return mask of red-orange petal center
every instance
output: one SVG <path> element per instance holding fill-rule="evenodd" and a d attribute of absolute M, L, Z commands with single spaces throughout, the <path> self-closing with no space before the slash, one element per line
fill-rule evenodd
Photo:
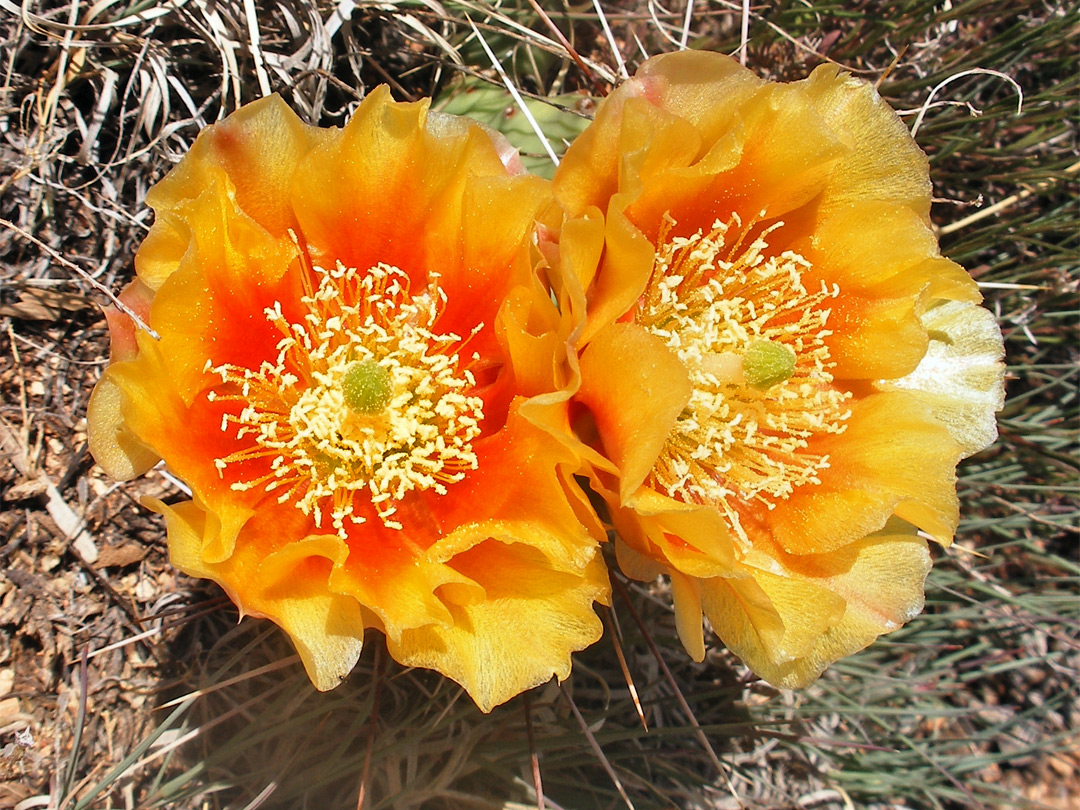
<path fill-rule="evenodd" d="M 222 417 L 221 429 L 247 445 L 214 462 L 234 491 L 261 489 L 291 503 L 322 527 L 327 519 L 342 539 L 348 539 L 347 526 L 368 520 L 355 502 L 358 495 L 369 501 L 384 526 L 400 530 L 395 504 L 415 490 L 446 494 L 446 485 L 460 481 L 478 465 L 472 442 L 480 436 L 484 401 L 472 393 L 477 383 L 459 353 L 464 337 L 438 331 L 437 325 L 444 300 L 436 274 L 430 274 L 427 290 L 412 292 L 409 277 L 396 267 L 380 264 L 363 271 L 338 265 L 334 270 L 312 267 L 302 316 L 287 316 L 279 302 L 265 309 L 265 318 L 281 332 L 276 357 L 253 368 L 207 362 L 207 370 L 221 377 L 221 384 L 208 391 L 209 400 L 236 403 Z"/>
<path fill-rule="evenodd" d="M 661 231 L 654 270 L 636 313 L 636 321 L 663 341 L 686 367 L 694 390 L 658 457 L 649 482 L 656 489 L 684 502 L 715 505 L 738 535 L 746 540 L 737 506 L 758 503 L 770 510 L 801 488 L 820 483 L 819 473 L 830 465 L 828 456 L 815 451 L 815 438 L 844 431 L 850 414 L 848 394 L 833 386 L 832 361 L 827 343 L 830 302 L 840 293 L 837 288 L 806 289 L 802 280 L 811 265 L 790 250 L 774 256 L 768 252 L 767 235 L 781 225 L 775 225 L 754 236 L 736 215 L 729 223 L 716 222 L 709 233 L 699 232 L 688 237 L 671 237 L 672 220 Z"/>

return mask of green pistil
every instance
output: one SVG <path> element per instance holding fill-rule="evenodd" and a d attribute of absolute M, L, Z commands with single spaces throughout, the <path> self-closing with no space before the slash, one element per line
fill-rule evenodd
<path fill-rule="evenodd" d="M 393 395 L 391 374 L 384 368 L 371 360 L 364 360 L 353 363 L 346 369 L 341 385 L 345 403 L 353 411 L 361 414 L 374 415 L 384 410 L 391 400 Z"/>
<path fill-rule="evenodd" d="M 766 390 L 789 379 L 793 375 L 796 362 L 795 352 L 787 346 L 764 339 L 758 339 L 749 344 L 743 357 L 743 374 L 749 385 L 760 390 Z"/>

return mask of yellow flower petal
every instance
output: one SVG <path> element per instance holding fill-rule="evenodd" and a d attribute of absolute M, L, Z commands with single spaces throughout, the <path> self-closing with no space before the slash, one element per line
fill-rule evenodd
<path fill-rule="evenodd" d="M 657 337 L 633 325 L 616 323 L 595 338 L 580 358 L 584 382 L 578 398 L 592 409 L 604 438 L 606 454 L 622 472 L 621 495 L 623 500 L 638 487 L 651 470 L 671 428 L 690 397 L 691 387 L 684 367 Z M 635 361 L 630 366 L 625 362 L 631 358 Z"/>
<path fill-rule="evenodd" d="M 660 560 L 669 561 L 682 572 L 697 577 L 710 577 L 730 573 L 736 561 L 736 549 L 727 524 L 714 508 L 684 503 L 660 494 L 643 485 L 628 500 L 625 506 L 612 511 L 612 521 L 624 542 Z"/>
<path fill-rule="evenodd" d="M 692 659 L 698 662 L 704 660 L 705 649 L 702 619 L 702 580 L 692 576 L 687 576 L 675 569 L 670 569 L 672 595 L 674 606 L 677 632 L 683 645 Z"/>
<path fill-rule="evenodd" d="M 860 380 L 895 379 L 913 371 L 925 355 L 930 340 L 916 313 L 916 301 L 913 297 L 903 298 L 866 298 L 851 293 L 835 305 L 829 319 L 830 332 L 829 347 L 836 360 L 832 373 L 840 380 Z"/>
<path fill-rule="evenodd" d="M 928 405 L 936 418 L 947 427 L 951 435 L 962 447 L 965 457 L 990 446 L 997 437 L 996 414 L 1004 405 L 1003 361 L 1004 353 L 1000 330 L 991 312 L 963 301 L 942 301 L 928 308 L 920 318 L 930 337 L 928 350 L 916 369 L 903 378 L 883 381 L 879 386 L 885 390 L 902 390 L 910 392 Z"/>
<path fill-rule="evenodd" d="M 158 463 L 160 456 L 144 443 L 126 426 L 123 412 L 124 392 L 112 379 L 107 369 L 105 373 L 94 389 L 87 407 L 88 443 L 91 454 L 106 473 L 118 481 L 126 481 L 142 475 Z"/>
<path fill-rule="evenodd" d="M 924 582 L 931 563 L 925 542 L 898 524 L 835 553 L 806 559 L 782 577 L 755 570 L 753 577 L 769 599 L 761 603 L 744 596 L 749 589 L 745 580 L 714 580 L 703 583 L 705 613 L 721 638 L 755 673 L 774 685 L 800 689 L 812 683 L 830 663 L 867 647 L 880 635 L 898 628 L 922 611 Z"/>
<path fill-rule="evenodd" d="M 835 210 L 867 201 L 891 203 L 905 206 L 928 222 L 931 191 L 927 158 L 911 137 L 907 128 L 871 84 L 844 73 L 836 65 L 826 64 L 816 68 L 808 79 L 792 86 L 803 93 L 818 114 L 848 147 L 835 172 L 830 174 L 821 203 L 820 216 L 827 216 Z"/>
<path fill-rule="evenodd" d="M 761 677 L 773 683 L 772 668 L 781 667 L 808 655 L 828 631 L 840 621 L 845 611 L 844 599 L 814 583 L 794 578 L 789 575 L 756 570 L 749 578 L 705 580 L 702 584 L 704 610 L 720 639 Z"/>
<path fill-rule="evenodd" d="M 169 506 L 155 499 L 147 499 L 148 506 L 165 516 L 169 533 L 170 559 L 175 566 L 191 576 L 212 579 L 222 586 L 245 614 L 272 619 L 289 634 L 314 685 L 322 691 L 336 688 L 355 665 L 361 652 L 364 628 L 360 607 L 355 599 L 326 592 L 325 581 L 333 561 L 344 553 L 343 545 L 333 537 L 312 537 L 299 540 L 263 558 L 254 547 L 241 546 L 239 552 L 220 562 L 208 562 L 203 552 L 208 531 L 214 531 L 215 517 L 193 501 Z"/>
<path fill-rule="evenodd" d="M 142 280 L 155 290 L 176 270 L 192 239 L 206 232 L 190 219 L 205 206 L 196 203 L 209 186 L 227 184 L 238 209 L 277 237 L 284 236 L 287 229 L 296 227 L 296 220 L 289 202 L 288 193 L 298 161 L 317 141 L 334 137 L 334 132 L 304 125 L 277 94 L 244 106 L 224 121 L 205 131 L 182 161 L 147 194 L 147 204 L 154 208 L 157 215 L 155 223 L 136 256 L 136 267 Z"/>
<path fill-rule="evenodd" d="M 785 505 L 766 514 L 760 509 L 753 510 L 758 520 L 767 523 L 772 538 L 792 554 L 817 554 L 833 551 L 883 527 L 892 514 L 900 515 L 944 544 L 950 542 L 958 520 L 958 505 L 955 493 L 955 467 L 963 452 L 943 425 L 931 417 L 929 409 L 910 396 L 899 392 L 872 395 L 855 403 L 845 433 L 825 437 L 815 449 L 829 457 L 829 466 L 819 472 L 820 484 L 802 488 L 788 499 Z"/>
<path fill-rule="evenodd" d="M 603 627 L 591 607 L 593 600 L 606 600 L 607 574 L 599 555 L 574 574 L 561 570 L 533 546 L 493 538 L 454 556 L 452 565 L 482 589 L 478 592 L 445 588 L 441 596 L 453 618 L 452 624 L 427 626 L 404 631 L 399 640 L 388 635 L 388 648 L 395 659 L 407 665 L 434 668 L 463 685 L 482 711 L 487 711 L 524 690 L 542 684 L 554 676 L 561 681 L 570 674 L 569 654 L 598 640 Z"/>

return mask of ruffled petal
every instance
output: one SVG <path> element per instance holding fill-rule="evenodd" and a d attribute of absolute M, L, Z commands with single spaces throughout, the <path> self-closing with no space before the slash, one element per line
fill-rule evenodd
<path fill-rule="evenodd" d="M 583 385 L 577 398 L 592 409 L 604 439 L 605 453 L 621 471 L 621 494 L 624 499 L 642 483 L 651 470 L 671 428 L 690 397 L 691 387 L 684 367 L 658 338 L 632 324 L 616 324 L 607 328 L 592 341 L 581 357 Z"/>
<path fill-rule="evenodd" d="M 936 240 L 924 217 L 910 207 L 894 202 L 869 199 L 842 206 L 833 206 L 831 213 L 824 216 L 818 208 L 808 212 L 805 218 L 793 219 L 777 232 L 777 237 L 790 237 L 786 246 L 804 256 L 812 267 L 811 274 L 830 284 L 838 284 L 843 292 L 862 296 L 887 299 L 914 298 L 924 293 L 933 298 L 953 298 L 975 302 L 981 300 L 976 284 L 962 268 L 940 257 Z"/>
<path fill-rule="evenodd" d="M 788 559 L 792 567 L 782 577 L 754 570 L 752 587 L 747 580 L 714 580 L 703 583 L 705 612 L 720 638 L 757 674 L 777 687 L 802 688 L 813 682 L 828 665 L 869 645 L 879 636 L 898 628 L 922 611 L 924 582 L 932 564 L 925 541 L 897 520 L 880 533 L 865 538 L 834 554 Z"/>
<path fill-rule="evenodd" d="M 771 538 L 792 554 L 818 554 L 832 552 L 882 528 L 893 514 L 903 517 L 942 543 L 950 543 L 958 521 L 958 503 L 955 492 L 955 468 L 962 451 L 943 425 L 933 419 L 927 408 L 912 397 L 901 393 L 872 395 L 855 404 L 845 433 L 823 439 L 816 449 L 829 457 L 829 467 L 820 472 L 821 484 L 798 490 L 780 507 L 767 514 L 758 508 L 754 513 Z"/>
<path fill-rule="evenodd" d="M 754 570 L 748 578 L 707 580 L 702 585 L 704 611 L 717 634 L 726 645 L 760 676 L 771 681 L 768 668 L 784 665 L 808 655 L 828 630 L 839 622 L 845 611 L 844 599 L 812 582 L 804 581 L 787 575 Z"/>
<path fill-rule="evenodd" d="M 935 418 L 945 425 L 953 439 L 960 444 L 964 456 L 972 455 L 993 443 L 997 437 L 996 413 L 1004 406 L 1004 348 L 1000 330 L 990 311 L 963 301 L 940 301 L 921 314 L 921 321 L 930 337 L 928 350 L 916 369 L 901 379 L 883 381 L 878 385 L 885 390 L 904 390 L 928 405 Z"/>
<path fill-rule="evenodd" d="M 844 380 L 871 380 L 897 378 L 913 371 L 925 355 L 930 340 L 916 313 L 916 300 L 912 298 L 868 298 L 849 293 L 834 304 L 828 323 L 831 333 L 829 345 L 835 364 L 832 371 L 836 378 Z"/>
<path fill-rule="evenodd" d="M 156 465 L 162 459 L 154 450 L 138 438 L 126 424 L 123 411 L 125 396 L 122 388 L 114 380 L 108 368 L 92 392 L 87 408 L 87 437 L 89 449 L 95 460 L 107 474 L 119 481 L 127 481 L 142 475 Z"/>
<path fill-rule="evenodd" d="M 225 120 L 204 130 L 183 161 L 147 193 L 147 202 L 156 212 L 156 221 L 136 256 L 136 268 L 142 280 L 155 291 L 176 270 L 193 239 L 207 232 L 189 218 L 203 207 L 197 202 L 209 186 L 228 184 L 239 209 L 274 236 L 280 237 L 297 224 L 287 195 L 300 159 L 319 141 L 334 137 L 333 131 L 314 128 L 303 123 L 278 95 L 272 95 L 243 107 Z"/>
<path fill-rule="evenodd" d="M 212 579 L 224 588 L 245 614 L 273 619 L 290 636 L 314 685 L 322 691 L 336 688 L 355 665 L 361 652 L 365 624 L 356 599 L 327 592 L 326 583 L 333 561 L 346 553 L 339 540 L 329 537 L 307 537 L 288 544 L 272 542 L 269 548 L 257 542 L 239 544 L 237 552 L 221 562 L 208 562 L 204 550 L 208 542 L 208 533 L 216 532 L 215 516 L 193 501 L 169 506 L 155 499 L 146 499 L 147 506 L 165 516 L 169 534 L 170 559 L 175 566 L 191 576 Z M 262 516 L 246 526 L 245 535 L 280 537 L 281 525 L 273 524 L 274 532 Z"/>
<path fill-rule="evenodd" d="M 593 601 L 607 599 L 607 573 L 599 555 L 573 573 L 562 570 L 535 547 L 495 537 L 454 555 L 450 564 L 479 588 L 442 588 L 439 594 L 452 616 L 452 622 L 404 631 L 398 640 L 388 635 L 388 648 L 395 659 L 407 665 L 437 669 L 463 686 L 482 711 L 489 711 L 522 691 L 544 683 L 553 676 L 563 681 L 570 673 L 570 653 L 590 645 L 600 637 L 603 628 L 592 607 Z"/>
<path fill-rule="evenodd" d="M 641 487 L 626 501 L 624 506 L 613 511 L 612 520 L 625 543 L 667 562 L 684 573 L 697 577 L 711 577 L 730 574 L 734 570 L 737 551 L 727 524 L 714 508 L 684 503 L 658 493 L 647 487 Z"/>
<path fill-rule="evenodd" d="M 854 203 L 866 201 L 880 201 L 904 206 L 928 221 L 931 192 L 927 158 L 911 137 L 907 127 L 870 84 L 842 72 L 836 65 L 824 64 L 815 69 L 809 78 L 792 86 L 799 90 L 836 135 L 849 146 L 843 159 L 829 176 L 818 215 L 823 216 Z"/>

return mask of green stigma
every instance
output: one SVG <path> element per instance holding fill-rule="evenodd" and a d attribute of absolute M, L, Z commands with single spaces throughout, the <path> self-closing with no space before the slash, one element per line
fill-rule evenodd
<path fill-rule="evenodd" d="M 743 357 L 743 374 L 749 385 L 760 390 L 766 390 L 789 379 L 794 373 L 796 361 L 795 351 L 785 345 L 760 338 L 750 343 Z"/>
<path fill-rule="evenodd" d="M 345 403 L 352 410 L 358 413 L 372 415 L 381 412 L 391 401 L 393 392 L 391 375 L 386 369 L 371 360 L 363 360 L 351 364 L 346 370 L 342 379 L 341 386 Z"/>

